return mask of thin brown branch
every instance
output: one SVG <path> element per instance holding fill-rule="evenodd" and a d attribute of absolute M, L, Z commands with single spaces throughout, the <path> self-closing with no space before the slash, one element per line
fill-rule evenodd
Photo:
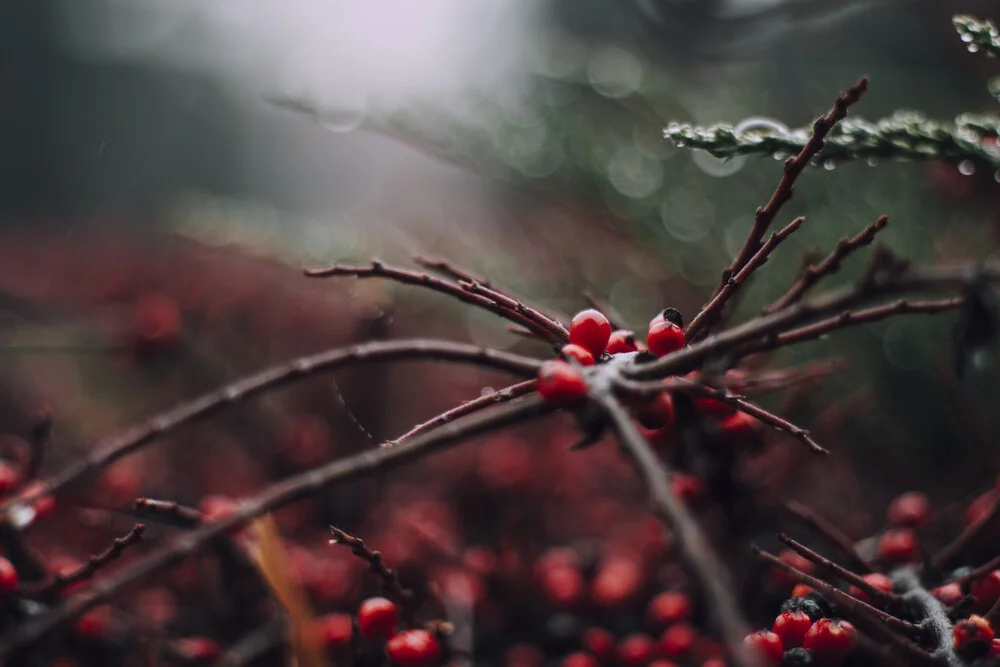
<path fill-rule="evenodd" d="M 848 108 L 858 101 L 867 88 L 868 78 L 864 77 L 851 86 L 846 92 L 839 95 L 832 109 L 814 122 L 812 135 L 797 155 L 785 161 L 783 175 L 767 203 L 756 210 L 752 226 L 744 244 L 731 263 L 723 270 L 720 281 L 714 292 L 713 297 L 724 289 L 731 277 L 739 272 L 750 260 L 759 249 L 765 234 L 780 209 L 793 195 L 795 181 L 812 159 L 818 155 L 825 146 L 825 137 L 834 126 L 847 115 Z"/>
<path fill-rule="evenodd" d="M 635 393 L 655 393 L 668 390 L 682 392 L 715 399 L 751 416 L 774 429 L 787 433 L 804 444 L 812 451 L 819 454 L 828 454 L 829 452 L 812 438 L 809 431 L 747 400 L 743 397 L 729 392 L 725 389 L 717 388 L 682 378 L 671 378 L 661 382 L 645 383 L 632 382 L 627 380 L 618 380 L 616 384 L 626 390 Z"/>
<path fill-rule="evenodd" d="M 57 592 L 92 578 L 97 571 L 112 561 L 117 560 L 127 548 L 141 541 L 146 527 L 142 524 L 136 524 L 126 535 L 115 539 L 111 545 L 103 552 L 89 557 L 86 563 L 68 574 L 54 574 L 48 579 L 41 582 L 21 586 L 21 594 L 32 596 L 52 592 Z"/>
<path fill-rule="evenodd" d="M 743 393 L 748 394 L 764 393 L 783 389 L 805 383 L 812 385 L 813 381 L 843 370 L 847 367 L 846 361 L 839 358 L 834 358 L 778 370 L 755 373 L 742 379 L 740 383 Z"/>
<path fill-rule="evenodd" d="M 799 502 L 793 500 L 786 502 L 784 506 L 789 513 L 801 520 L 808 526 L 819 533 L 835 546 L 853 563 L 865 573 L 871 573 L 873 570 L 869 562 L 858 553 L 851 539 L 836 526 L 807 506 Z"/>
<path fill-rule="evenodd" d="M 968 545 L 981 536 L 987 526 L 995 519 L 1000 508 L 1000 494 L 994 494 L 991 500 L 987 511 L 982 513 L 971 523 L 950 543 L 943 548 L 932 559 L 932 566 L 938 570 L 942 570 L 951 564 L 965 549 Z"/>
<path fill-rule="evenodd" d="M 525 318 L 537 327 L 549 332 L 549 339 L 558 342 L 565 342 L 569 340 L 569 332 L 562 323 L 549 317 L 536 308 L 525 304 L 520 298 L 510 296 L 481 283 L 465 281 L 459 281 L 459 286 L 464 290 L 492 300 L 511 312 L 515 312 Z"/>
<path fill-rule="evenodd" d="M 384 448 L 397 445 L 401 441 L 406 440 L 463 416 L 476 412 L 494 404 L 507 402 L 528 394 L 533 391 L 536 384 L 536 380 L 528 380 L 466 402 L 434 417 L 416 426 L 397 438 L 381 444 Z"/>
<path fill-rule="evenodd" d="M 1000 568 L 1000 554 L 985 563 L 975 568 L 962 577 L 955 580 L 964 590 L 973 582 L 985 576 L 994 570 Z"/>
<path fill-rule="evenodd" d="M 175 501 L 169 501 L 140 497 L 135 500 L 134 507 L 137 512 L 167 519 L 168 523 L 174 524 L 180 527 L 190 528 L 201 524 L 203 520 L 201 512 L 193 508 L 181 505 Z"/>
<path fill-rule="evenodd" d="M 746 650 L 743 641 L 749 628 L 740 611 L 740 605 L 734 594 L 735 588 L 728 571 L 719 559 L 694 517 L 689 513 L 668 482 L 670 473 L 634 425 L 628 413 L 610 393 L 599 393 L 593 397 L 604 408 L 621 443 L 630 456 L 652 496 L 655 512 L 672 532 L 680 548 L 682 558 L 707 600 L 707 606 L 713 613 L 719 625 L 723 641 L 735 665 L 744 666 L 756 665 L 759 661 Z"/>
<path fill-rule="evenodd" d="M 903 598 L 891 592 L 886 592 L 874 587 L 860 576 L 832 561 L 782 533 L 778 536 L 782 542 L 807 559 L 830 571 L 840 578 L 849 582 L 865 593 L 879 606 L 884 607 L 900 603 Z"/>
<path fill-rule="evenodd" d="M 722 310 L 738 287 L 755 271 L 767 261 L 771 253 L 789 236 L 798 229 L 805 220 L 805 217 L 798 217 L 785 227 L 777 232 L 772 232 L 768 238 L 757 250 L 744 266 L 728 277 L 724 285 L 690 322 L 685 333 L 687 340 L 695 340 L 704 327 L 715 324 Z"/>
<path fill-rule="evenodd" d="M 875 221 L 867 226 L 863 230 L 853 237 L 844 237 L 837 244 L 833 251 L 820 262 L 806 266 L 798 280 L 790 287 L 788 291 L 772 304 L 763 309 L 764 315 L 786 307 L 800 300 L 806 292 L 823 278 L 836 272 L 842 267 L 844 259 L 857 250 L 872 243 L 877 233 L 886 227 L 888 223 L 888 216 L 882 215 Z"/>
<path fill-rule="evenodd" d="M 351 276 L 359 279 L 378 278 L 391 280 L 399 283 L 419 286 L 451 296 L 459 300 L 484 309 L 532 331 L 544 339 L 553 342 L 565 342 L 567 338 L 559 338 L 553 331 L 506 303 L 500 303 L 496 299 L 463 289 L 460 285 L 426 273 L 387 265 L 377 260 L 373 260 L 369 265 L 335 265 L 324 268 L 304 270 L 304 274 L 309 277 Z"/>
<path fill-rule="evenodd" d="M 591 307 L 601 312 L 607 318 L 613 329 L 621 329 L 628 330 L 629 328 L 626 323 L 626 320 L 617 309 L 612 306 L 610 302 L 604 300 L 599 298 L 587 289 L 582 295 L 586 303 Z"/>
<path fill-rule="evenodd" d="M 344 545 L 350 549 L 353 554 L 368 563 L 370 571 L 378 576 L 382 581 L 383 589 L 389 598 L 393 599 L 401 608 L 408 624 L 413 624 L 413 611 L 412 606 L 413 592 L 401 585 L 397 572 L 387 567 L 384 562 L 381 552 L 370 549 L 362 539 L 351 535 L 336 527 L 331 525 L 330 529 L 333 536 L 331 543 Z"/>
<path fill-rule="evenodd" d="M 335 483 L 349 481 L 379 472 L 387 471 L 439 451 L 464 439 L 507 426 L 519 424 L 554 411 L 538 397 L 528 397 L 525 401 L 498 406 L 492 410 L 479 413 L 448 424 L 393 448 L 376 448 L 315 468 L 273 484 L 240 504 L 233 513 L 179 536 L 176 541 L 157 550 L 105 580 L 66 600 L 60 607 L 26 621 L 0 637 L 0 658 L 19 647 L 36 642 L 53 630 L 73 620 L 95 606 L 111 598 L 130 584 L 182 560 L 257 517 L 308 497 Z"/>
<path fill-rule="evenodd" d="M 470 363 L 533 377 L 541 363 L 523 356 L 474 345 L 444 341 L 415 339 L 409 340 L 375 342 L 325 351 L 270 368 L 209 393 L 155 416 L 143 423 L 97 444 L 90 453 L 44 483 L 39 489 L 21 493 L 0 505 L 0 512 L 8 516 L 12 507 L 32 503 L 42 496 L 55 493 L 89 473 L 101 469 L 182 425 L 214 413 L 261 393 L 321 372 L 328 372 L 347 365 L 405 359 L 420 359 Z"/>
<path fill-rule="evenodd" d="M 800 570 L 754 545 L 750 545 L 758 557 L 786 573 L 796 581 L 810 586 L 836 604 L 845 616 L 851 616 L 881 625 L 899 635 L 916 640 L 922 640 L 925 632 L 920 626 L 898 618 L 881 610 L 838 589 L 825 581 Z"/>

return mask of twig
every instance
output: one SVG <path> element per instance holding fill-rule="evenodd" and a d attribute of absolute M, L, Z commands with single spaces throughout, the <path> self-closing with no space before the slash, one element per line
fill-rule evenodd
<path fill-rule="evenodd" d="M 808 164 L 825 147 L 825 137 L 834 126 L 847 115 L 848 108 L 858 101 L 867 88 L 868 78 L 864 77 L 851 86 L 846 92 L 839 95 L 832 109 L 813 123 L 811 136 L 796 156 L 786 160 L 782 177 L 768 202 L 756 210 L 753 224 L 744 244 L 731 263 L 724 269 L 719 283 L 712 296 L 721 292 L 728 283 L 729 279 L 743 268 L 760 248 L 763 237 L 779 210 L 793 195 L 795 181 Z"/>
<path fill-rule="evenodd" d="M 719 315 L 734 292 L 754 271 L 766 262 L 772 252 L 805 221 L 805 217 L 798 217 L 785 227 L 777 232 L 773 232 L 741 269 L 728 277 L 724 285 L 690 322 L 684 336 L 689 340 L 694 340 L 704 327 L 713 325 L 717 320 Z"/>
<path fill-rule="evenodd" d="M 894 633 L 913 639 L 922 639 L 925 633 L 921 627 L 887 613 L 834 587 L 825 581 L 800 570 L 754 545 L 750 545 L 754 552 L 763 560 L 785 572 L 798 582 L 808 585 L 827 597 L 843 611 L 856 617 L 880 624 Z"/>
<path fill-rule="evenodd" d="M 137 523 L 127 534 L 114 540 L 111 546 L 101 553 L 90 556 L 87 562 L 75 570 L 65 575 L 57 573 L 50 578 L 41 582 L 22 586 L 20 592 L 25 595 L 36 595 L 63 590 L 91 578 L 97 570 L 120 557 L 124 550 L 141 540 L 145 531 L 145 526 Z"/>
<path fill-rule="evenodd" d="M 843 359 L 834 358 L 779 370 L 756 373 L 748 376 L 740 381 L 741 390 L 747 394 L 755 394 L 779 390 L 797 385 L 801 383 L 808 383 L 845 369 L 847 365 Z"/>
<path fill-rule="evenodd" d="M 510 311 L 518 313 L 540 328 L 550 333 L 549 339 L 559 342 L 566 342 L 569 338 L 569 333 L 563 324 L 549 317 L 536 308 L 526 305 L 521 299 L 510 296 L 481 283 L 466 281 L 458 281 L 459 286 L 464 290 L 487 298 L 499 304 Z"/>
<path fill-rule="evenodd" d="M 528 380 L 466 402 L 434 417 L 414 427 L 402 435 L 392 440 L 382 443 L 383 448 L 394 446 L 405 440 L 466 415 L 471 414 L 491 405 L 510 401 L 528 394 L 535 388 L 536 380 Z"/>
<path fill-rule="evenodd" d="M 756 665 L 759 661 L 744 646 L 743 641 L 748 631 L 748 627 L 739 610 L 739 603 L 734 594 L 735 589 L 728 571 L 717 557 L 700 527 L 668 484 L 669 472 L 633 424 L 627 412 L 610 393 L 600 392 L 593 397 L 604 408 L 621 443 L 631 456 L 636 467 L 652 496 L 656 513 L 673 533 L 680 547 L 683 560 L 707 599 L 708 605 L 718 621 L 723 640 L 734 663 L 741 666 Z"/>
<path fill-rule="evenodd" d="M 387 265 L 377 260 L 373 260 L 368 266 L 335 265 L 330 267 L 304 270 L 304 275 L 316 278 L 338 276 L 349 276 L 361 279 L 370 278 L 382 278 L 405 284 L 419 286 L 451 296 L 459 300 L 484 309 L 532 331 L 544 339 L 553 342 L 565 342 L 566 338 L 559 337 L 552 330 L 507 304 L 502 304 L 492 298 L 463 289 L 460 285 L 426 273 Z"/>
<path fill-rule="evenodd" d="M 12 507 L 32 503 L 47 494 L 53 494 L 87 474 L 108 465 L 183 424 L 208 415 L 260 393 L 318 373 L 331 371 L 348 364 L 378 362 L 409 358 L 471 363 L 524 375 L 534 375 L 541 363 L 530 358 L 474 345 L 444 341 L 415 339 L 410 340 L 375 342 L 335 349 L 304 357 L 265 370 L 155 416 L 143 423 L 97 444 L 91 453 L 45 482 L 40 489 L 20 494 L 0 505 L 0 512 L 8 516 Z"/>
<path fill-rule="evenodd" d="M 873 601 L 882 606 L 887 606 L 899 603 L 903 598 L 891 592 L 886 592 L 874 587 L 860 576 L 832 561 L 782 533 L 778 536 L 782 542 L 807 559 L 831 571 L 836 575 L 852 584 L 871 597 Z"/>
<path fill-rule="evenodd" d="M 411 606 L 414 593 L 401 585 L 397 572 L 387 567 L 384 563 L 381 552 L 370 549 L 361 538 L 355 537 L 336 527 L 331 525 L 330 529 L 333 536 L 331 543 L 347 546 L 353 554 L 368 563 L 370 571 L 379 576 L 382 581 L 383 588 L 387 595 L 399 604 L 409 625 L 413 620 L 413 611 Z"/>
<path fill-rule="evenodd" d="M 870 244 L 874 239 L 877 233 L 886 227 L 888 223 L 887 215 L 882 215 L 874 222 L 870 224 L 855 236 L 842 238 L 831 253 L 818 263 L 809 265 L 805 267 L 799 279 L 777 301 L 763 309 L 764 314 L 774 312 L 800 300 L 807 291 L 824 277 L 839 271 L 843 264 L 844 259 L 855 251 Z"/>
<path fill-rule="evenodd" d="M 201 512 L 195 509 L 181 505 L 175 501 L 156 500 L 144 497 L 135 499 L 134 509 L 143 514 L 147 513 L 167 518 L 168 522 L 181 527 L 190 528 L 201 524 L 203 520 Z"/>
<path fill-rule="evenodd" d="M 678 391 L 715 399 L 751 416 L 774 429 L 787 433 L 804 444 L 816 453 L 829 455 L 829 451 L 817 443 L 811 436 L 809 431 L 747 400 L 741 396 L 733 394 L 724 389 L 716 388 L 682 378 L 672 378 L 662 382 L 650 383 L 639 383 L 621 379 L 616 381 L 616 385 L 634 393 L 660 392 L 666 390 Z"/>
<path fill-rule="evenodd" d="M 866 573 L 873 572 L 871 565 L 859 554 L 850 538 L 832 523 L 807 506 L 799 502 L 792 500 L 784 504 L 787 511 L 824 536 L 858 567 Z"/>
<path fill-rule="evenodd" d="M 368 450 L 347 458 L 338 460 L 285 479 L 266 488 L 257 495 L 241 503 L 233 513 L 179 536 L 175 542 L 159 549 L 109 578 L 66 600 L 60 607 L 26 621 L 0 638 L 0 658 L 19 647 L 38 641 L 55 628 L 71 621 L 91 608 L 112 597 L 126 586 L 163 568 L 177 563 L 233 530 L 242 527 L 255 518 L 307 497 L 337 482 L 345 482 L 400 466 L 443 449 L 463 439 L 506 426 L 519 424 L 551 412 L 553 408 L 545 404 L 537 396 L 518 403 L 502 405 L 492 410 L 476 414 L 446 425 L 393 448 L 379 448 Z"/>
<path fill-rule="evenodd" d="M 591 307 L 601 312 L 609 321 L 613 329 L 629 329 L 624 318 L 619 311 L 612 306 L 611 303 L 597 297 L 591 291 L 587 290 L 582 295 L 586 303 Z"/>
<path fill-rule="evenodd" d="M 994 570 L 1000 568 L 1000 555 L 977 567 L 965 575 L 955 580 L 954 583 L 958 583 L 960 587 L 964 590 L 973 582 L 985 576 Z"/>
<path fill-rule="evenodd" d="M 932 566 L 937 570 L 942 570 L 947 566 L 973 541 L 981 535 L 988 524 L 993 521 L 1000 509 L 1000 495 L 995 494 L 991 500 L 987 511 L 982 513 L 959 534 L 956 538 L 933 557 Z"/>

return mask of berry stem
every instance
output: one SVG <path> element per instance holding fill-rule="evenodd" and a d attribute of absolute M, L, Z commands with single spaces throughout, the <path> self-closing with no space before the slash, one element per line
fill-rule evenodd
<path fill-rule="evenodd" d="M 412 602 L 413 592 L 401 585 L 397 572 L 387 567 L 383 560 L 381 552 L 370 549 L 361 538 L 355 537 L 336 527 L 331 525 L 330 530 L 333 536 L 332 543 L 341 544 L 349 548 L 353 554 L 369 564 L 370 571 L 380 577 L 385 594 L 400 606 L 407 624 L 412 626 L 413 618 Z"/>
<path fill-rule="evenodd" d="M 46 580 L 33 584 L 22 586 L 20 592 L 26 595 L 36 596 L 42 594 L 59 591 L 89 579 L 100 569 L 112 561 L 117 560 L 127 548 L 141 541 L 145 531 L 145 525 L 137 524 L 125 535 L 115 539 L 111 545 L 103 552 L 89 557 L 87 562 L 75 570 L 66 575 L 58 574 L 52 575 Z"/>
<path fill-rule="evenodd" d="M 832 523 L 807 506 L 797 501 L 792 500 L 786 502 L 784 506 L 787 511 L 829 540 L 833 544 L 860 569 L 866 573 L 874 572 L 869 562 L 859 554 L 848 536 Z"/>

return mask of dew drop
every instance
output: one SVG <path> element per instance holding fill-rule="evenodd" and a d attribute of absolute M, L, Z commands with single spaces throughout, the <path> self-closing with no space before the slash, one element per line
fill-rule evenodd
<path fill-rule="evenodd" d="M 969 43 L 973 41 L 973 35 L 970 33 L 963 33 L 961 36 L 961 40 L 966 43 Z"/>
<path fill-rule="evenodd" d="M 786 159 L 787 155 L 781 152 L 776 152 L 773 154 L 773 158 L 778 161 L 782 161 L 782 160 Z"/>
<path fill-rule="evenodd" d="M 999 170 L 994 173 L 994 178 L 995 182 L 1000 183 L 1000 170 Z"/>
<path fill-rule="evenodd" d="M 836 167 L 836 163 L 832 160 L 826 160 L 823 164 L 823 168 L 828 171 L 833 171 Z"/>
<path fill-rule="evenodd" d="M 958 169 L 959 173 L 965 176 L 970 176 L 974 174 L 976 170 L 975 164 L 970 160 L 964 160 L 958 165 Z"/>
<path fill-rule="evenodd" d="M 867 159 L 867 162 L 868 166 L 873 167 L 877 166 L 879 163 L 878 157 L 872 156 Z"/>
<path fill-rule="evenodd" d="M 970 53 L 977 53 L 979 50 L 979 46 L 976 44 L 969 44 L 967 48 Z"/>

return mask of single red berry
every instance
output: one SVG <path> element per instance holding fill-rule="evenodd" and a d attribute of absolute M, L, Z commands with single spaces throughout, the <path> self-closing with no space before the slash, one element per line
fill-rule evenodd
<path fill-rule="evenodd" d="M 606 662 L 610 661 L 615 655 L 615 639 L 613 634 L 606 629 L 595 627 L 591 627 L 586 630 L 583 635 L 582 642 L 583 648 L 587 650 L 601 661 Z"/>
<path fill-rule="evenodd" d="M 647 608 L 647 617 L 652 625 L 659 629 L 687 620 L 691 613 L 691 602 L 686 594 L 676 591 L 666 591 L 654 597 L 650 602 Z"/>
<path fill-rule="evenodd" d="M 958 583 L 952 582 L 941 586 L 932 590 L 932 595 L 939 601 L 946 606 L 952 606 L 962 600 L 964 597 L 961 587 Z"/>
<path fill-rule="evenodd" d="M 394 632 L 398 621 L 398 609 L 395 603 L 383 597 L 374 597 L 361 602 L 357 615 L 359 628 L 362 634 L 366 639 L 387 638 Z"/>
<path fill-rule="evenodd" d="M 970 588 L 970 594 L 976 598 L 975 610 L 986 613 L 1000 598 L 1000 571 L 994 570 L 971 583 Z"/>
<path fill-rule="evenodd" d="M 689 503 L 699 498 L 702 494 L 704 490 L 704 485 L 701 479 L 693 475 L 682 473 L 675 473 L 671 478 L 671 487 L 674 493 L 682 500 Z"/>
<path fill-rule="evenodd" d="M 21 474 L 19 468 L 9 461 L 0 461 L 0 495 L 6 495 L 15 489 L 21 481 Z"/>
<path fill-rule="evenodd" d="M 110 606 L 106 605 L 101 605 L 93 608 L 78 618 L 75 625 L 75 630 L 77 635 L 85 638 L 99 640 L 107 638 L 111 631 L 112 625 L 112 610 Z"/>
<path fill-rule="evenodd" d="M 658 643 L 659 654 L 670 659 L 678 659 L 688 655 L 698 637 L 697 631 L 690 625 L 686 623 L 678 623 L 668 628 L 660 637 Z"/>
<path fill-rule="evenodd" d="M 0 558 L 0 594 L 8 594 L 13 592 L 19 587 L 19 579 L 18 574 L 13 564 L 7 558 Z"/>
<path fill-rule="evenodd" d="M 182 315 L 178 304 L 172 297 L 161 294 L 147 294 L 141 298 L 135 307 L 133 329 L 135 342 L 141 350 L 147 351 L 151 348 L 161 348 L 174 344 L 179 340 L 182 328 Z"/>
<path fill-rule="evenodd" d="M 861 577 L 864 581 L 877 590 L 887 593 L 891 592 L 892 588 L 892 582 L 886 574 L 878 573 L 870 573 Z M 871 597 L 867 593 L 856 586 L 852 585 L 849 589 L 849 593 L 855 597 L 865 602 L 872 603 Z"/>
<path fill-rule="evenodd" d="M 601 313 L 594 309 L 587 309 L 576 314 L 572 319 L 569 332 L 570 343 L 577 344 L 591 352 L 595 359 L 600 357 L 608 344 L 611 334 L 611 326 L 607 318 Z"/>
<path fill-rule="evenodd" d="M 587 395 L 587 386 L 580 371 L 569 363 L 559 360 L 551 360 L 542 364 L 537 377 L 537 389 L 543 399 L 554 404 L 567 405 L 579 400 Z"/>
<path fill-rule="evenodd" d="M 778 558 L 785 563 L 795 568 L 800 571 L 810 574 L 814 569 L 814 564 L 796 552 L 790 549 L 785 549 L 778 554 Z M 775 566 L 772 566 L 769 572 L 770 583 L 776 588 L 780 590 L 790 590 L 797 582 L 790 574 Z"/>
<path fill-rule="evenodd" d="M 798 583 L 793 588 L 791 592 L 790 597 L 794 598 L 799 597 L 805 597 L 814 591 L 814 589 L 806 584 Z"/>
<path fill-rule="evenodd" d="M 580 651 L 566 656 L 561 662 L 561 667 L 600 667 L 600 664 L 596 658 L 588 653 Z"/>
<path fill-rule="evenodd" d="M 953 643 L 956 652 L 968 659 L 979 657 L 990 651 L 994 637 L 993 631 L 988 621 L 981 616 L 973 615 L 956 623 L 953 629 Z"/>
<path fill-rule="evenodd" d="M 625 555 L 614 555 L 607 559 L 600 567 L 592 579 L 590 589 L 590 598 L 596 604 L 603 607 L 613 607 L 620 606 L 636 596 L 643 582 L 643 564 L 637 557 Z"/>
<path fill-rule="evenodd" d="M 767 630 L 761 630 L 748 634 L 744 640 L 744 644 L 749 650 L 755 652 L 762 660 L 776 667 L 780 667 L 784 650 L 781 637 L 775 633 Z"/>
<path fill-rule="evenodd" d="M 676 324 L 668 320 L 662 320 L 651 324 L 647 334 L 647 347 L 652 354 L 659 358 L 683 348 L 685 344 L 684 330 Z"/>
<path fill-rule="evenodd" d="M 565 361 L 582 366 L 591 366 L 595 364 L 595 358 L 593 354 L 581 346 L 576 344 L 571 343 L 561 347 L 560 355 Z"/>
<path fill-rule="evenodd" d="M 404 667 L 422 667 L 434 662 L 439 658 L 441 650 L 438 640 L 428 631 L 421 629 L 414 629 L 400 632 L 392 636 L 388 641 L 386 647 L 386 653 L 392 663 Z"/>
<path fill-rule="evenodd" d="M 728 438 L 738 439 L 747 438 L 755 433 L 760 422 L 755 418 L 744 412 L 737 411 L 722 419 L 718 426 Z"/>
<path fill-rule="evenodd" d="M 649 636 L 637 633 L 628 636 L 621 640 L 617 647 L 617 654 L 620 662 L 627 667 L 643 667 L 652 658 L 654 647 L 654 642 Z"/>
<path fill-rule="evenodd" d="M 653 430 L 664 428 L 673 424 L 675 417 L 675 407 L 671 395 L 667 392 L 661 392 L 640 407 L 636 413 L 636 419 L 645 428 Z"/>
<path fill-rule="evenodd" d="M 855 648 L 858 642 L 858 633 L 855 627 L 847 621 L 839 619 L 824 618 L 815 622 L 806 634 L 803 641 L 803 647 L 813 653 L 817 661 L 827 664 L 838 664 Z"/>
<path fill-rule="evenodd" d="M 614 354 L 634 352 L 638 351 L 634 333 L 632 331 L 620 330 L 616 330 L 611 333 L 606 349 L 609 354 Z"/>
<path fill-rule="evenodd" d="M 354 633 L 352 616 L 345 613 L 331 613 L 317 618 L 314 622 L 315 631 L 322 644 L 333 650 L 343 650 L 349 647 Z"/>
<path fill-rule="evenodd" d="M 991 643 L 991 647 L 990 654 L 994 656 L 1000 656 L 1000 638 L 994 638 Z"/>
<path fill-rule="evenodd" d="M 880 560 L 889 563 L 897 564 L 908 563 L 918 560 L 920 553 L 917 538 L 913 531 L 909 529 L 901 528 L 884 531 L 877 544 L 877 554 Z"/>
<path fill-rule="evenodd" d="M 966 527 L 976 524 L 985 519 L 991 512 L 997 496 L 997 491 L 991 490 L 982 494 L 972 501 L 965 511 L 964 518 Z"/>
<path fill-rule="evenodd" d="M 540 575 L 539 586 L 545 596 L 562 607 L 571 606 L 581 600 L 584 595 L 586 583 L 579 569 L 572 567 L 552 567 Z"/>
<path fill-rule="evenodd" d="M 897 496 L 890 505 L 887 511 L 887 519 L 890 526 L 915 529 L 922 526 L 930 516 L 930 503 L 928 497 L 920 492 L 908 492 Z"/>
<path fill-rule="evenodd" d="M 772 627 L 772 632 L 780 637 L 784 648 L 794 648 L 802 646 L 804 638 L 813 623 L 808 614 L 803 611 L 785 611 L 777 616 Z"/>
<path fill-rule="evenodd" d="M 39 480 L 35 480 L 25 485 L 21 490 L 20 494 L 23 496 L 38 496 L 31 504 L 34 514 L 33 520 L 39 519 L 50 514 L 55 510 L 56 502 L 54 497 L 50 495 L 45 483 Z"/>
<path fill-rule="evenodd" d="M 184 657 L 192 661 L 199 662 L 213 662 L 218 659 L 221 654 L 221 649 L 218 643 L 210 638 L 200 637 L 183 638 L 177 642 L 177 647 Z"/>

